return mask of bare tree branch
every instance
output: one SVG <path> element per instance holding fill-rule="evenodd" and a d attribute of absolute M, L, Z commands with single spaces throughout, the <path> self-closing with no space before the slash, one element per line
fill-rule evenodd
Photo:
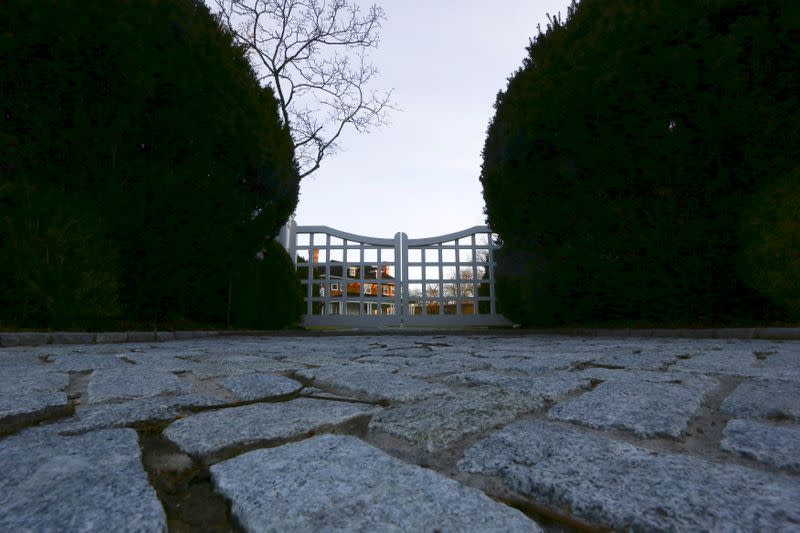
<path fill-rule="evenodd" d="M 444 295 L 451 298 L 470 298 L 474 297 L 473 272 L 471 269 L 461 269 L 458 273 L 454 273 L 450 278 L 454 282 L 444 284 Z M 462 283 L 460 284 L 455 282 L 456 279 L 460 279 Z"/>
<path fill-rule="evenodd" d="M 364 14 L 352 0 L 207 0 L 214 3 L 216 15 L 232 34 L 237 44 L 246 49 L 261 81 L 272 86 L 278 99 L 282 120 L 291 130 L 301 179 L 318 170 L 324 158 L 339 151 L 338 138 L 348 126 L 361 133 L 387 124 L 388 111 L 395 109 L 390 92 L 367 91 L 367 87 L 379 72 L 367 59 L 365 51 L 378 46 L 380 26 L 386 17 L 382 7 L 373 4 Z"/>

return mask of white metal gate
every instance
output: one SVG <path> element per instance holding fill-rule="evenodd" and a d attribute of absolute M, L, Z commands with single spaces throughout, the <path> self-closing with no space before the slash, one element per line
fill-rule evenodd
<path fill-rule="evenodd" d="M 297 273 L 306 289 L 306 311 L 303 321 L 305 326 L 495 326 L 512 324 L 496 311 L 494 265 L 494 239 L 490 227 L 476 226 L 456 233 L 423 239 L 409 239 L 405 233 L 398 233 L 392 238 L 376 238 L 347 233 L 325 226 L 298 226 L 291 219 L 281 232 L 280 240 L 295 262 Z"/>

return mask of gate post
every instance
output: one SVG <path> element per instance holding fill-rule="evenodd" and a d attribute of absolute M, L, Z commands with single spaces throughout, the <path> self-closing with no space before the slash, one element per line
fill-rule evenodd
<path fill-rule="evenodd" d="M 490 302 L 490 315 L 497 315 L 496 303 L 495 286 L 494 252 L 495 244 L 492 231 L 487 234 L 488 244 L 488 274 Z"/>
<path fill-rule="evenodd" d="M 287 252 L 294 264 L 297 262 L 296 257 L 297 236 L 296 233 L 297 224 L 292 215 L 283 227 L 282 226 L 277 239 Z"/>
<path fill-rule="evenodd" d="M 408 282 L 408 268 L 407 264 L 408 252 L 408 238 L 405 233 L 399 232 L 394 236 L 395 252 L 395 275 L 397 279 L 395 295 L 395 309 L 401 326 L 403 326 L 405 311 L 404 306 L 407 300 Z"/>

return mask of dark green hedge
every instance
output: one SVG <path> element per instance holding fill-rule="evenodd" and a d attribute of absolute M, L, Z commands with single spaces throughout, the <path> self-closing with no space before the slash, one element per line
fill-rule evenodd
<path fill-rule="evenodd" d="M 289 131 L 280 124 L 273 92 L 260 87 L 244 53 L 220 27 L 202 2 L 190 0 L 104 1 L 12 0 L 0 12 L 0 48 L 4 62 L 0 75 L 0 174 L 0 321 L 12 326 L 61 327 L 111 319 L 152 323 L 171 319 L 218 323 L 254 315 L 253 307 L 238 309 L 230 287 L 258 282 L 265 270 L 284 278 L 290 276 L 289 264 L 274 252 L 255 267 L 257 252 L 267 246 L 297 204 L 299 182 Z M 298 316 L 293 304 L 276 303 L 264 287 L 263 308 L 273 326 L 287 325 Z"/>
<path fill-rule="evenodd" d="M 797 193 L 800 114 L 800 3 L 777 0 L 718 0 L 702 2 L 663 0 L 586 0 L 572 6 L 566 20 L 555 20 L 530 43 L 528 56 L 498 98 L 483 152 L 482 181 L 489 224 L 500 234 L 504 248 L 499 255 L 499 302 L 510 317 L 525 324 L 556 324 L 616 321 L 715 323 L 786 320 L 800 317 L 797 295 L 798 269 Z"/>

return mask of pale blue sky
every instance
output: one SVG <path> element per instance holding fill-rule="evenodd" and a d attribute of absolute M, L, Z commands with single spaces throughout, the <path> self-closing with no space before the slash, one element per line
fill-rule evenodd
<path fill-rule="evenodd" d="M 480 155 L 497 91 L 505 88 L 507 78 L 520 66 L 530 37 L 536 35 L 536 25 L 546 25 L 546 13 L 565 15 L 569 0 L 395 0 L 379 2 L 389 16 L 382 29 L 380 47 L 370 53 L 381 74 L 373 86 L 378 89 L 394 88 L 394 100 L 402 111 L 393 112 L 388 126 L 368 134 L 345 134 L 341 141 L 343 151 L 323 162 L 321 169 L 302 181 L 300 201 L 296 213 L 297 224 L 327 225 L 352 233 L 384 238 L 403 230 L 412 238 L 448 233 L 485 222 L 479 177 L 481 160 Z"/>

